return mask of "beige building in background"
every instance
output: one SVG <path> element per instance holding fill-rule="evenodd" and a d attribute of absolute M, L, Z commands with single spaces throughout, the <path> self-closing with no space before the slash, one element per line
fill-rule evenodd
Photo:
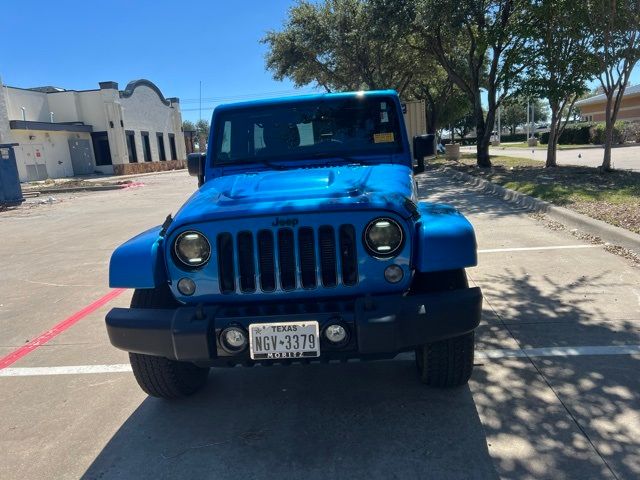
<path fill-rule="evenodd" d="M 0 143 L 18 144 L 14 149 L 21 182 L 99 173 L 108 174 L 124 174 L 185 168 L 186 154 L 179 98 L 165 98 L 157 86 L 148 80 L 137 80 L 129 83 L 124 90 L 119 90 L 116 82 L 99 82 L 99 89 L 78 91 L 47 86 L 27 89 L 0 85 Z"/>
<path fill-rule="evenodd" d="M 576 102 L 576 106 L 580 109 L 581 118 L 583 121 L 596 122 L 604 122 L 606 119 L 605 110 L 606 112 L 606 96 L 601 94 Z M 622 99 L 618 116 L 618 120 L 631 121 L 640 121 L 640 85 L 635 85 L 626 88 L 625 92 Z"/>

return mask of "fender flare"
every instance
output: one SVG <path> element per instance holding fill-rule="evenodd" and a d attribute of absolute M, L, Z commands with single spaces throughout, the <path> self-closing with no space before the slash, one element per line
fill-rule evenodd
<path fill-rule="evenodd" d="M 477 265 L 477 244 L 474 230 L 470 222 L 456 209 L 450 205 L 425 202 L 418 202 L 420 217 L 416 225 L 416 245 L 414 257 L 414 264 L 417 271 L 422 272 L 429 272 L 459 269 Z"/>
<path fill-rule="evenodd" d="M 132 288 L 149 289 L 157 287 L 167 281 L 166 269 L 163 251 L 163 238 L 160 234 L 163 226 L 156 226 L 138 235 L 116 248 L 111 257 L 109 268 L 109 287 L 114 288 Z"/>

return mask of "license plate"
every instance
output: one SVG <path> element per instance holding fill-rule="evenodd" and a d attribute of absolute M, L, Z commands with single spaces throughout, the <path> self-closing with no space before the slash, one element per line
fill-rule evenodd
<path fill-rule="evenodd" d="M 255 360 L 278 359 L 288 359 L 318 357 L 320 353 L 319 344 L 319 325 L 317 321 L 307 321 L 303 322 L 290 322 L 255 324 L 249 325 L 250 341 L 250 357 Z"/>

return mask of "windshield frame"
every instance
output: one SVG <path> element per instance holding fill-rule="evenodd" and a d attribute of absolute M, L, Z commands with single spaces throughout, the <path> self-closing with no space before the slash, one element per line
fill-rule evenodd
<path fill-rule="evenodd" d="M 208 166 L 213 169 L 258 168 L 293 168 L 297 165 L 312 163 L 325 163 L 333 159 L 340 163 L 376 163 L 383 159 L 396 164 L 401 157 L 408 156 L 408 148 L 404 123 L 403 112 L 395 92 L 385 91 L 353 94 L 338 93 L 274 100 L 266 100 L 244 104 L 226 105 L 214 112 L 210 140 Z M 266 156 L 252 156 L 245 158 L 238 158 L 232 161 L 221 161 L 218 157 L 222 143 L 224 126 L 229 116 L 242 112 L 261 111 L 268 112 L 275 109 L 283 110 L 301 108 L 321 108 L 323 104 L 363 101 L 387 102 L 390 116 L 394 118 L 390 123 L 395 136 L 394 141 L 389 143 L 389 147 L 343 148 L 317 149 L 319 143 L 313 143 L 307 153 L 300 151 L 293 152 L 289 155 L 278 154 Z"/>

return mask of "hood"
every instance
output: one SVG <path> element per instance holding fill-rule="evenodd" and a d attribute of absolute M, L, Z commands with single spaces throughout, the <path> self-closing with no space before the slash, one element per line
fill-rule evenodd
<path fill-rule="evenodd" d="M 403 216 L 408 216 L 402 207 L 405 198 L 411 198 L 413 193 L 411 171 L 407 166 L 394 164 L 350 165 L 313 168 L 299 168 L 294 170 L 256 171 L 220 177 L 208 181 L 192 195 L 176 215 L 170 229 L 186 224 L 226 218 L 306 211 L 345 210 L 350 208 L 365 209 L 383 209 L 395 211 Z"/>

